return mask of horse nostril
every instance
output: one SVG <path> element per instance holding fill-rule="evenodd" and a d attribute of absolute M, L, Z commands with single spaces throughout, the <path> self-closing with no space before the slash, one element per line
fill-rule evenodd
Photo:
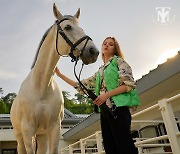
<path fill-rule="evenodd" d="M 90 48 L 90 51 L 89 49 L 90 54 L 94 55 L 95 53 L 95 49 L 94 48 Z"/>

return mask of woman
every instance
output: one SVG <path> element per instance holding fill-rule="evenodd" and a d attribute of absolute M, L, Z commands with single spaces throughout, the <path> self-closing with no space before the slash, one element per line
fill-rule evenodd
<path fill-rule="evenodd" d="M 102 111 L 100 116 L 101 120 L 101 127 L 104 147 L 107 154 L 137 154 L 138 152 L 137 148 L 136 148 L 132 139 L 130 131 L 131 121 L 131 115 L 129 111 L 129 107 L 134 105 L 130 102 L 128 103 L 121 100 L 121 95 L 134 89 L 135 85 L 134 79 L 133 79 L 131 67 L 125 62 L 124 57 L 121 51 L 118 43 L 114 37 L 108 37 L 103 41 L 102 48 L 102 58 L 104 65 L 100 67 L 97 73 L 91 77 L 81 81 L 86 87 L 95 91 L 98 96 L 94 101 L 95 104 L 99 106 L 105 103 L 110 108 L 114 110 L 114 106 L 116 106 L 114 113 L 118 116 L 115 120 L 108 111 Z M 82 94 L 81 86 L 76 82 L 70 79 L 64 75 L 60 73 L 57 67 L 55 71 L 58 76 L 69 84 L 75 88 Z"/>

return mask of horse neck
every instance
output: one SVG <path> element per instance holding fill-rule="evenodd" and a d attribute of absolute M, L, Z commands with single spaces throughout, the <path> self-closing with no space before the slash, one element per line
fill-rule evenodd
<path fill-rule="evenodd" d="M 38 91 L 43 95 L 46 95 L 46 93 L 48 89 L 51 85 L 53 79 L 52 75 L 53 77 L 55 67 L 59 59 L 59 55 L 57 53 L 55 48 L 56 38 L 56 26 L 53 26 L 46 37 L 41 47 L 38 55 L 37 60 L 33 69 L 32 70 L 32 74 L 33 84 Z"/>

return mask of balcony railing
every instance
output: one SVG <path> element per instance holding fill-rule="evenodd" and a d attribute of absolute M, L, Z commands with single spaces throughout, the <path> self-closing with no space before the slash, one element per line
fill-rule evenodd
<path fill-rule="evenodd" d="M 169 154 L 171 153 L 176 154 L 180 154 L 180 133 L 178 129 L 179 129 L 177 124 L 180 121 L 176 121 L 172 105 L 175 103 L 179 103 L 180 98 L 180 94 L 177 95 L 172 97 L 168 99 L 163 99 L 161 100 L 156 104 L 137 113 L 132 115 L 132 119 L 136 119 L 136 117 L 142 116 L 150 111 L 152 111 L 156 109 L 159 109 L 162 117 L 162 120 L 132 120 L 132 123 L 155 123 L 153 124 L 159 123 L 163 123 L 167 132 L 167 135 L 163 135 L 155 137 L 149 138 L 141 138 L 143 137 L 134 138 L 136 147 L 138 148 L 139 154 L 143 154 L 148 153 L 146 154 L 155 153 L 160 154 L 165 153 Z M 101 154 L 105 153 L 103 146 L 102 136 L 101 135 L 101 131 L 98 131 L 93 134 L 85 138 L 83 138 L 76 142 L 60 150 L 62 154 L 72 154 L 79 153 L 83 154 L 88 153 L 95 154 Z M 167 140 L 168 138 L 168 143 L 164 142 L 160 143 L 162 142 L 154 143 L 157 141 Z M 162 153 L 162 148 L 168 148 L 171 150 L 167 151 L 163 151 Z M 148 149 L 152 149 L 152 147 L 154 151 L 150 150 Z M 179 111 L 180 109 L 174 108 Z M 179 107 L 178 104 L 175 105 Z"/>

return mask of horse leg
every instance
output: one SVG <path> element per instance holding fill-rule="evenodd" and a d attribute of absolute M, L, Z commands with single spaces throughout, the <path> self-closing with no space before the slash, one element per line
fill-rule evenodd
<path fill-rule="evenodd" d="M 22 124 L 22 131 L 23 139 L 27 154 L 34 154 L 33 146 L 32 139 L 32 138 L 34 134 L 34 128 L 27 122 L 26 122 Z"/>
<path fill-rule="evenodd" d="M 47 148 L 47 138 L 46 134 L 41 134 L 36 136 L 37 148 L 37 154 L 46 154 Z"/>
<path fill-rule="evenodd" d="M 58 154 L 58 149 L 60 134 L 60 122 L 58 119 L 58 123 L 57 121 L 53 128 L 48 131 L 48 135 L 49 147 L 49 154 Z"/>
<path fill-rule="evenodd" d="M 18 154 L 26 154 L 26 151 L 23 139 L 21 132 L 14 129 L 15 138 L 16 138 L 18 146 L 17 144 L 17 148 Z"/>

